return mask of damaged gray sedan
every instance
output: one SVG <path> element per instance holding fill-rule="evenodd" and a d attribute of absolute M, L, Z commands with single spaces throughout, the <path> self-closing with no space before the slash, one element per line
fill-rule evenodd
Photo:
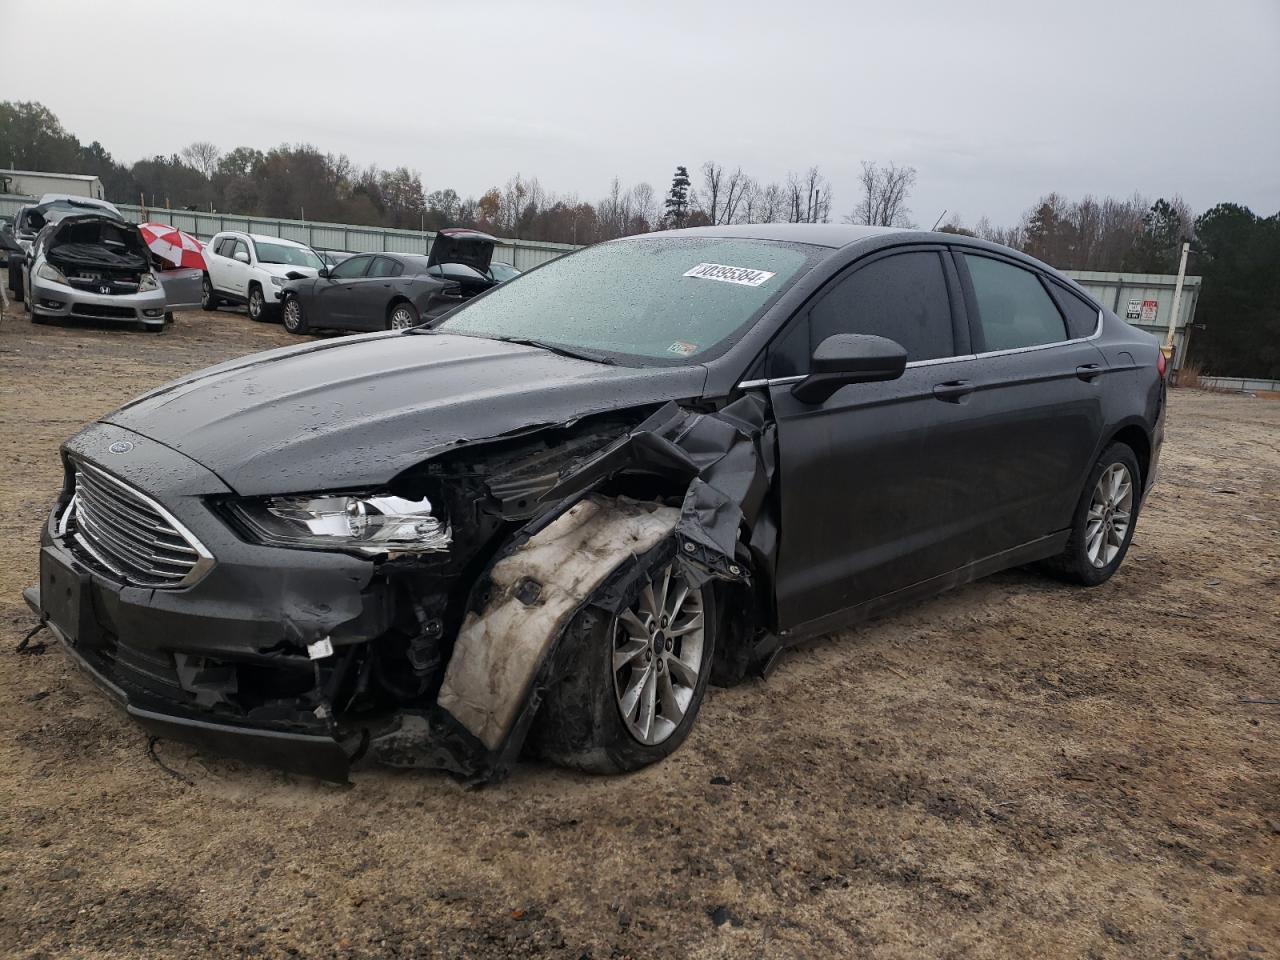
<path fill-rule="evenodd" d="M 951 235 L 857 227 L 792 225 L 675 231 L 602 244 L 553 261 L 480 296 L 438 324 L 278 350 L 212 367 L 137 398 L 64 444 L 65 485 L 44 531 L 39 582 L 27 600 L 92 678 L 151 731 L 339 781 L 357 759 L 448 770 L 474 783 L 502 777 L 523 750 L 590 772 L 630 771 L 669 755 L 688 736 L 709 681 L 729 683 L 765 671 L 784 646 L 1007 567 L 1035 562 L 1086 586 L 1108 579 L 1121 563 L 1158 462 L 1164 424 L 1164 362 L 1155 344 L 1049 267 L 1002 247 Z"/>

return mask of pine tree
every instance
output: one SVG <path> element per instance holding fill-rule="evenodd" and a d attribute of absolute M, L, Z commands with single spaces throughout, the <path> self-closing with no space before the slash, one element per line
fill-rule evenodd
<path fill-rule="evenodd" d="M 671 186 L 664 203 L 665 210 L 664 219 L 666 228 L 672 229 L 682 227 L 689 213 L 689 190 L 691 182 L 686 167 L 682 165 L 676 167 Z"/>

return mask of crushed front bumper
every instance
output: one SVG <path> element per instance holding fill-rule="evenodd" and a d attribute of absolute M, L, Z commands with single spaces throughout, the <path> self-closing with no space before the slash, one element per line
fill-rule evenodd
<path fill-rule="evenodd" d="M 116 294 L 103 294 L 38 278 L 33 276 L 28 298 L 33 312 L 43 318 L 71 318 L 127 322 L 141 322 L 154 325 L 163 325 L 166 311 L 166 296 L 162 289 L 136 293 Z"/>
<path fill-rule="evenodd" d="M 183 709 L 130 683 L 117 673 L 113 673 L 102 647 L 92 648 L 70 633 L 71 628 L 54 620 L 42 599 L 40 585 L 24 590 L 24 598 L 33 611 L 39 616 L 77 667 L 131 717 L 154 735 L 192 743 L 224 754 L 331 781 L 346 783 L 353 751 L 325 732 L 305 733 L 211 721 L 208 713 Z M 88 571 L 77 569 L 78 564 L 65 568 L 65 574 L 42 557 L 42 585 L 49 591 L 72 591 L 73 596 L 92 582 Z M 65 580 L 65 576 L 75 578 L 76 588 Z"/>

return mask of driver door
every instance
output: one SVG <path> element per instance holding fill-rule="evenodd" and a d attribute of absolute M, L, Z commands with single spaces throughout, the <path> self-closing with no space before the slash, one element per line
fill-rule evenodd
<path fill-rule="evenodd" d="M 777 425 L 782 513 L 776 587 L 779 628 L 790 631 L 959 567 L 970 560 L 965 543 L 972 454 L 956 428 L 966 417 L 965 396 L 948 394 L 945 386 L 969 379 L 969 341 L 958 277 L 943 247 L 929 245 L 871 256 L 837 277 L 781 334 L 767 359 L 772 403 Z M 845 385 L 818 405 L 802 402 L 791 393 L 797 374 L 806 373 L 813 347 L 837 333 L 873 334 L 893 339 L 907 348 L 908 367 L 898 380 Z"/>
<path fill-rule="evenodd" d="M 331 325 L 335 327 L 345 328 L 351 323 L 356 310 L 354 299 L 357 288 L 364 277 L 373 259 L 372 255 L 365 254 L 351 257 L 331 269 L 327 278 L 320 278 L 316 283 L 314 325 L 320 326 Z"/>

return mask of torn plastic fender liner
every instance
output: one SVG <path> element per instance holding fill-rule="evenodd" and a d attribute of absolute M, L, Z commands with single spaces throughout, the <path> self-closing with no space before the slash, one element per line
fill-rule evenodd
<path fill-rule="evenodd" d="M 530 694 L 536 675 L 567 624 L 599 586 L 628 559 L 648 551 L 673 532 L 681 515 L 677 508 L 592 496 L 579 501 L 495 564 L 490 573 L 491 591 L 481 611 L 469 613 L 460 629 L 437 702 L 490 751 L 500 752 Z"/>
<path fill-rule="evenodd" d="M 567 623 L 627 559 L 646 553 L 674 532 L 679 540 L 681 562 L 699 583 L 713 577 L 745 581 L 748 575 L 736 562 L 742 524 L 750 526 L 753 564 L 765 581 L 771 581 L 776 548 L 776 525 L 768 515 L 768 494 L 776 463 L 773 428 L 764 399 L 748 395 L 715 413 L 699 413 L 669 402 L 617 442 L 567 475 L 541 499 L 559 504 L 528 524 L 489 571 L 491 590 L 482 607 L 469 613 L 460 631 L 437 702 L 440 712 L 474 736 L 490 754 L 472 767 L 490 777 L 501 776 L 506 761 L 517 752 L 537 704 L 536 685 L 547 682 L 547 666 Z M 658 473 L 688 484 L 680 509 L 592 495 L 573 501 L 605 479 L 628 470 Z"/>

